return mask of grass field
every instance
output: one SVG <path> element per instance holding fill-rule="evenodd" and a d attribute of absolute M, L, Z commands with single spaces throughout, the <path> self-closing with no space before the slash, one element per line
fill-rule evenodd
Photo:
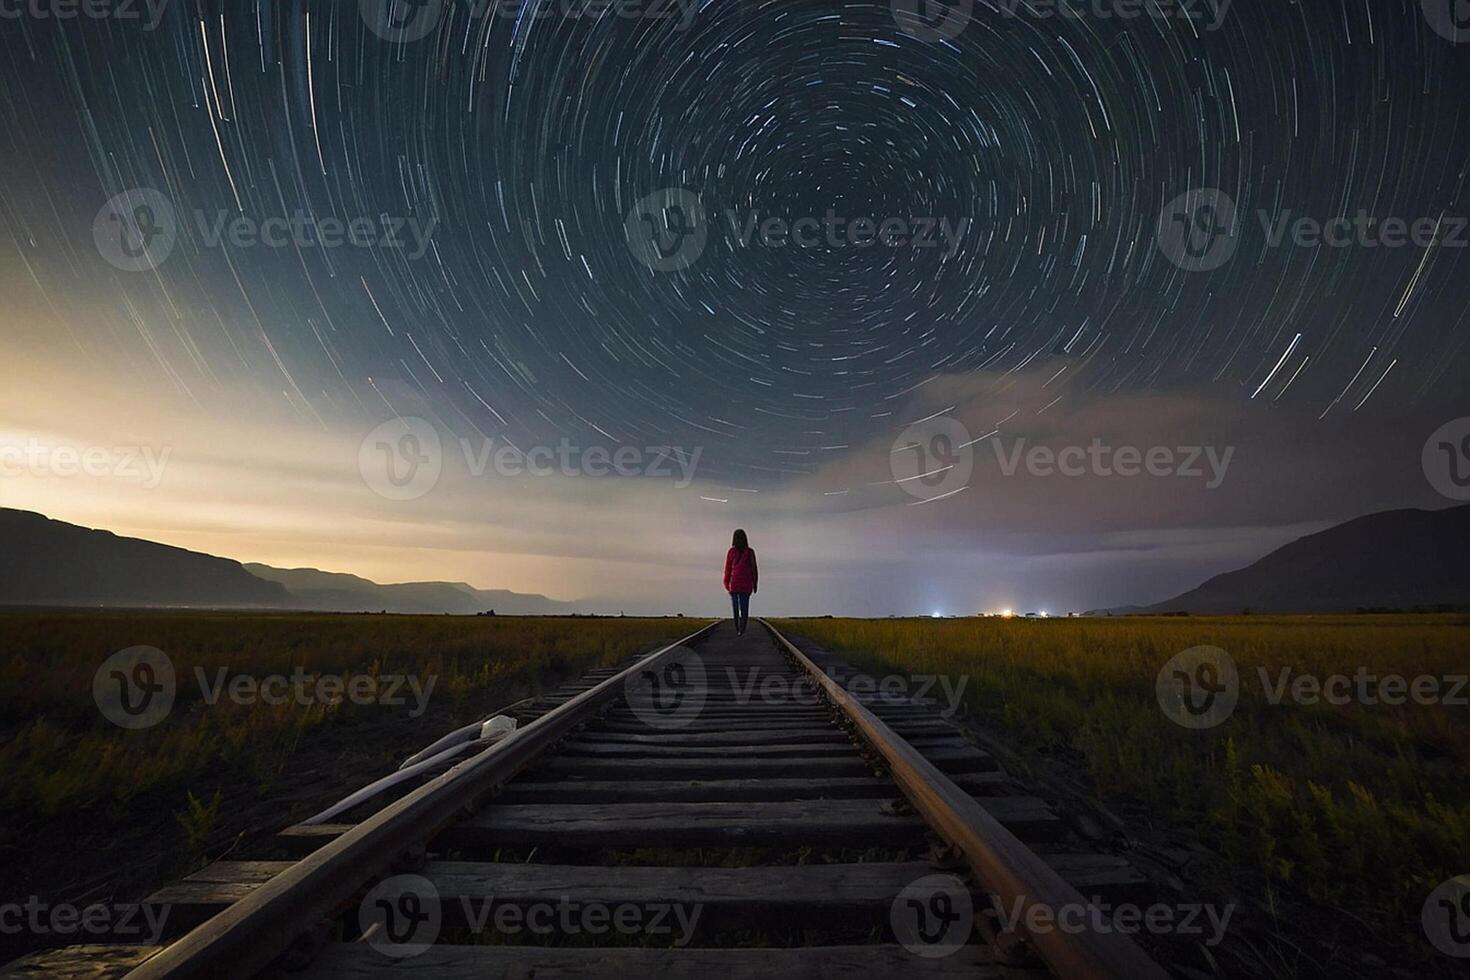
<path fill-rule="evenodd" d="M 777 624 L 878 669 L 895 673 L 969 675 L 962 707 L 979 726 L 1038 760 L 1065 757 L 1081 771 L 1098 799 L 1132 802 L 1163 824 L 1198 828 L 1201 840 L 1229 862 L 1247 865 L 1324 903 L 1347 908 L 1387 931 L 1415 931 L 1424 897 L 1440 882 L 1467 871 L 1470 843 L 1470 708 L 1459 704 L 1368 704 L 1352 694 L 1348 705 L 1308 704 L 1290 692 L 1271 704 L 1282 677 L 1352 675 L 1452 677 L 1470 672 L 1470 616 L 1386 616 L 1288 617 L 885 620 L 801 619 Z M 1176 654 L 1202 644 L 1222 648 L 1239 669 L 1239 705 L 1216 727 L 1194 731 L 1172 722 L 1160 707 L 1155 685 L 1161 669 Z M 1440 685 L 1441 696 L 1453 694 L 1452 681 Z"/>
<path fill-rule="evenodd" d="M 698 624 L 677 620 L 348 615 L 147 613 L 0 613 L 0 812 L 23 822 L 107 801 L 120 803 L 161 786 L 188 788 L 206 771 L 231 772 L 264 786 L 280 771 L 301 741 L 322 730 L 403 718 L 423 703 L 405 684 L 396 696 L 405 704 L 328 702 L 331 691 L 314 690 L 311 704 L 292 696 L 279 705 L 257 696 L 245 702 L 211 691 L 218 678 L 290 676 L 300 667 L 309 675 L 382 678 L 393 674 L 413 679 L 435 709 L 421 727 L 423 745 L 444 733 L 431 724 L 461 719 L 508 700 L 693 631 Z M 145 730 L 125 730 L 107 722 L 93 699 L 93 675 L 110 653 L 136 645 L 154 646 L 169 656 L 177 677 L 177 698 L 167 718 Z M 210 683 L 196 682 L 199 667 Z"/>

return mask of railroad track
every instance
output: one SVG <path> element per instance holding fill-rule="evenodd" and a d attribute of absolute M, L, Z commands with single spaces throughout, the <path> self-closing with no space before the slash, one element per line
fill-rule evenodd
<path fill-rule="evenodd" d="M 1169 974 L 1118 931 L 1025 927 L 1067 910 L 1137 892 L 1143 880 L 1120 859 L 1069 848 L 1066 825 L 1044 801 L 1018 794 L 993 760 L 945 721 L 938 705 L 889 679 L 881 687 L 842 660 L 813 648 L 804 653 L 767 623 L 738 638 L 727 620 L 622 666 L 597 670 L 518 711 L 524 726 L 391 799 L 348 811 L 356 822 L 297 825 L 277 837 L 294 860 L 218 862 L 150 897 L 180 933 L 159 946 L 91 945 L 40 952 L 8 966 L 4 976 L 244 977 L 288 973 L 310 978 L 612 976 L 902 976 L 1155 978 Z"/>

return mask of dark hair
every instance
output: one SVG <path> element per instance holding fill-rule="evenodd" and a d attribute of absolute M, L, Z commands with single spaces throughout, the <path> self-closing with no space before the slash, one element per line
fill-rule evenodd
<path fill-rule="evenodd" d="M 735 529 L 732 540 L 732 547 L 740 551 L 745 551 L 749 548 L 747 535 L 744 529 Z"/>

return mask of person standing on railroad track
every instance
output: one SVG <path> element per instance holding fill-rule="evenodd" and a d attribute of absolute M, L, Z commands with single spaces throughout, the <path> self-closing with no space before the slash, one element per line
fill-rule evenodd
<path fill-rule="evenodd" d="M 723 586 L 730 596 L 737 635 L 743 635 L 748 625 L 750 596 L 758 590 L 758 571 L 755 551 L 749 546 L 746 530 L 736 529 L 733 535 L 732 546 L 727 553 L 724 567 Z"/>

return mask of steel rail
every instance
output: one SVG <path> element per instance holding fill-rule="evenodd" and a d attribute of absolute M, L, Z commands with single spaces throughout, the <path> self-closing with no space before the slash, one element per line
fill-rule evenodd
<path fill-rule="evenodd" d="M 623 693 L 625 681 L 644 671 L 658 668 L 719 624 L 717 620 L 688 636 L 646 656 L 422 786 L 345 832 L 137 966 L 126 976 L 131 980 L 243 978 L 253 976 L 270 965 L 301 936 L 332 915 L 370 880 L 388 868 L 401 853 L 428 840 L 484 794 L 513 777 L 572 730 L 592 719 L 603 706 Z"/>
<path fill-rule="evenodd" d="M 1171 975 L 1129 938 L 1119 933 L 1090 930 L 1072 933 L 1056 925 L 1064 910 L 1088 911 L 1087 921 L 1091 921 L 1093 905 L 995 818 L 976 799 L 953 782 L 763 618 L 759 620 L 777 642 L 800 665 L 886 761 L 893 778 L 913 806 L 939 835 L 961 850 L 976 880 L 1009 908 L 1022 910 L 1018 922 L 1031 948 L 1056 975 L 1071 980 L 1167 980 Z M 1051 928 L 1025 931 L 1033 909 Z"/>

